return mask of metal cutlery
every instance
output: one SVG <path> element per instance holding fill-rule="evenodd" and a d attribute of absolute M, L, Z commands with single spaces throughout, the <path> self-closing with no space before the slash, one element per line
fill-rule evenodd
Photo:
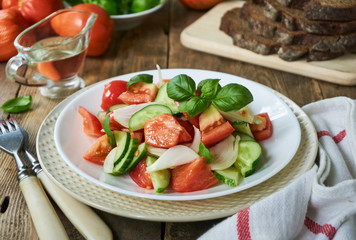
<path fill-rule="evenodd" d="M 10 120 L 6 120 L 4 121 L 0 121 L 0 149 L 6 152 L 14 157 L 18 171 L 17 177 L 18 179 L 20 188 L 23 194 L 38 235 L 40 239 L 68 239 L 68 236 L 62 224 L 41 185 L 38 180 L 20 157 L 19 153 L 22 149 L 24 141 L 24 137 L 19 126 L 16 121 Z"/>
<path fill-rule="evenodd" d="M 19 126 L 24 137 L 24 142 L 23 149 L 26 156 L 32 165 L 32 169 L 40 180 L 46 190 L 62 211 L 72 223 L 78 230 L 86 239 L 105 240 L 109 240 L 113 238 L 112 233 L 110 229 L 100 217 L 88 206 L 84 204 L 72 197 L 55 184 L 53 182 L 44 172 L 41 167 L 39 162 L 28 150 L 28 133 L 20 126 Z"/>

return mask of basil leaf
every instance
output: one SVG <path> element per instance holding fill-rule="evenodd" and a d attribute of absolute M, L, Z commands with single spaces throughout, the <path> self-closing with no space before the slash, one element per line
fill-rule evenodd
<path fill-rule="evenodd" d="M 210 152 L 208 148 L 206 148 L 204 144 L 201 142 L 200 141 L 199 150 L 199 155 L 204 157 L 206 158 L 206 162 L 208 163 L 212 163 L 214 160 L 214 159 Z"/>
<path fill-rule="evenodd" d="M 152 83 L 153 81 L 153 76 L 148 74 L 140 74 L 138 75 L 137 75 L 131 78 L 127 84 L 127 88 L 128 88 L 135 83 L 140 82 L 148 83 Z"/>
<path fill-rule="evenodd" d="M 211 81 L 220 81 L 220 79 L 205 79 L 201 81 L 200 81 L 197 87 L 197 90 L 200 94 L 201 92 L 201 90 L 204 85 L 209 83 Z"/>
<path fill-rule="evenodd" d="M 109 139 L 110 145 L 113 147 L 115 147 L 115 139 L 112 132 L 111 133 L 110 124 L 110 116 L 108 116 L 110 115 L 106 116 L 103 122 L 103 128 Z"/>
<path fill-rule="evenodd" d="M 236 111 L 242 108 L 248 104 L 253 101 L 253 97 L 250 91 L 245 87 L 239 84 L 234 83 L 226 85 L 222 88 L 221 89 L 216 96 L 212 101 L 213 104 L 220 110 L 225 112 L 229 112 Z"/>
<path fill-rule="evenodd" d="M 16 113 L 24 111 L 28 109 L 31 105 L 32 101 L 32 97 L 30 96 L 26 96 L 22 97 L 19 97 L 7 100 L 0 108 L 9 113 Z"/>
<path fill-rule="evenodd" d="M 210 104 L 211 103 L 207 100 L 196 96 L 185 102 L 181 102 L 179 106 L 180 113 L 181 112 L 187 112 L 189 118 L 192 118 L 198 114 L 202 112 L 209 107 Z"/>
<path fill-rule="evenodd" d="M 201 97 L 209 100 L 214 99 L 218 92 L 220 91 L 221 87 L 219 83 L 220 79 L 206 79 L 209 81 L 204 80 L 205 82 L 201 87 L 200 89 Z M 199 90 L 199 85 L 198 88 Z"/>
<path fill-rule="evenodd" d="M 168 97 L 169 97 L 174 100 L 181 102 L 189 99 L 195 96 L 195 93 L 196 85 L 193 79 L 186 75 L 182 74 L 176 76 L 169 81 L 167 87 L 167 91 Z"/>

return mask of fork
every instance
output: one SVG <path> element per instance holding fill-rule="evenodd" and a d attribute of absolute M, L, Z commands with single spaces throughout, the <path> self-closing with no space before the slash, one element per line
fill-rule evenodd
<path fill-rule="evenodd" d="M 23 146 L 24 141 L 24 137 L 17 122 L 12 119 L 10 120 L 6 120 L 0 121 L 0 149 L 6 152 L 14 157 L 18 169 L 17 178 L 18 179 L 20 188 L 23 194 L 38 235 L 40 239 L 69 239 L 67 234 L 62 224 L 42 187 L 37 178 L 33 174 L 33 173 L 21 159 L 19 153 Z"/>
<path fill-rule="evenodd" d="M 84 204 L 72 197 L 55 184 L 53 182 L 44 172 L 39 162 L 28 150 L 28 132 L 19 125 L 24 138 L 23 150 L 27 158 L 32 165 L 32 169 L 40 180 L 46 191 L 50 194 L 52 198 L 56 203 L 62 211 L 78 230 L 86 239 L 104 240 L 108 240 L 113 239 L 112 233 L 110 229 L 102 219 L 88 206 Z"/>

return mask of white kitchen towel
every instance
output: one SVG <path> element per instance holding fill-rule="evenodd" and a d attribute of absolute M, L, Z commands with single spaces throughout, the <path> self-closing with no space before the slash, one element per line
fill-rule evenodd
<path fill-rule="evenodd" d="M 344 97 L 336 97 L 305 105 L 303 109 L 313 122 L 319 138 L 319 152 L 314 167 L 281 190 L 226 219 L 212 228 L 200 237 L 199 240 L 249 240 L 260 240 L 319 239 L 356 240 L 356 100 Z"/>

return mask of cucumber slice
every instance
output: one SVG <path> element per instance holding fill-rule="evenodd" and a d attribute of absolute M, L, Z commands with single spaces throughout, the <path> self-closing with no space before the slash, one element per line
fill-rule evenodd
<path fill-rule="evenodd" d="M 169 169 L 161 169 L 163 170 L 154 171 L 150 173 L 152 181 L 152 183 L 156 192 L 158 193 L 162 193 L 169 185 L 171 176 L 171 173 Z M 149 166 L 153 164 L 153 163 L 158 159 L 152 156 L 147 156 L 146 161 L 147 166 Z"/>
<path fill-rule="evenodd" d="M 133 159 L 138 148 L 138 139 L 134 138 L 131 138 L 130 140 L 130 144 L 126 153 L 124 157 L 115 165 L 112 173 L 113 175 L 124 174 L 125 172 L 125 171 L 130 164 Z"/>
<path fill-rule="evenodd" d="M 223 170 L 218 170 L 214 171 L 214 175 L 215 175 L 217 179 L 232 187 L 236 187 L 240 182 L 241 178 L 241 176 L 240 172 L 236 167 L 232 166 L 228 168 Z"/>
<path fill-rule="evenodd" d="M 159 104 L 153 104 L 155 105 L 150 105 L 143 108 L 132 115 L 129 121 L 129 128 L 130 132 L 132 131 L 136 131 L 144 128 L 144 126 L 145 122 L 153 118 L 165 113 L 172 114 L 171 110 L 166 106 Z"/>
<path fill-rule="evenodd" d="M 114 163 L 115 166 L 125 155 L 129 147 L 130 143 L 131 136 L 129 132 L 118 131 L 114 131 L 113 134 L 116 142 L 117 150 L 117 159 Z"/>
<path fill-rule="evenodd" d="M 166 106 L 169 107 L 172 112 L 173 115 L 176 114 L 180 113 L 179 112 L 178 106 L 176 104 L 174 100 L 168 97 L 167 90 L 168 82 L 166 82 L 160 87 L 156 97 L 155 100 L 155 102 Z"/>
<path fill-rule="evenodd" d="M 239 169 L 243 177 L 247 177 L 254 173 L 256 170 L 258 164 L 262 156 L 262 149 L 259 143 L 255 141 L 240 141 L 239 144 L 239 149 L 237 157 L 237 159 L 234 164 L 235 167 Z"/>
<path fill-rule="evenodd" d="M 104 166 L 103 166 L 105 174 L 106 173 L 113 173 L 114 166 L 118 164 L 125 155 L 127 151 L 130 144 L 130 133 L 126 132 L 118 131 L 114 131 L 113 133 L 116 143 L 117 147 L 110 151 L 104 162 Z"/>
<path fill-rule="evenodd" d="M 141 143 L 138 147 L 137 151 L 135 153 L 134 157 L 130 163 L 125 171 L 127 173 L 131 172 L 144 157 L 146 156 L 147 152 L 147 144 L 145 143 Z"/>
<path fill-rule="evenodd" d="M 240 133 L 243 133 L 248 135 L 253 138 L 253 135 L 251 131 L 250 127 L 248 123 L 244 121 L 236 120 L 238 121 L 233 122 L 232 127 L 233 125 L 234 129 Z"/>

